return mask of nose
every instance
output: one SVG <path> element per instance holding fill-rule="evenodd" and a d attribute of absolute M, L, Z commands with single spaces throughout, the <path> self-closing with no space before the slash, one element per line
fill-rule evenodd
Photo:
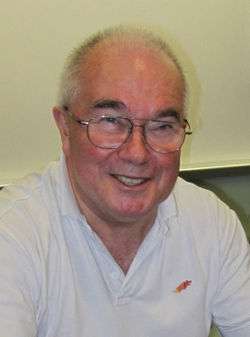
<path fill-rule="evenodd" d="M 134 125 L 134 126 L 127 140 L 118 150 L 118 154 L 120 158 L 127 161 L 135 164 L 136 165 L 141 165 L 147 162 L 149 154 L 149 152 L 145 142 L 143 130 L 143 126 L 138 125 Z"/>

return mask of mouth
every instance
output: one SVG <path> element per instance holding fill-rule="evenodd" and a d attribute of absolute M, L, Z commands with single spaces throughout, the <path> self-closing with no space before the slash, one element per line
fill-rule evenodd
<path fill-rule="evenodd" d="M 112 174 L 112 177 L 119 181 L 121 183 L 126 186 L 132 187 L 133 186 L 138 186 L 143 184 L 149 181 L 149 178 L 137 177 L 129 177 L 124 175 Z"/>

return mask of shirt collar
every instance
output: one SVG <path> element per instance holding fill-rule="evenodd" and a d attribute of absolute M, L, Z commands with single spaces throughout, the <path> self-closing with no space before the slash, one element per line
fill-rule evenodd
<path fill-rule="evenodd" d="M 59 196 L 60 208 L 63 216 L 68 216 L 72 218 L 76 218 L 78 219 L 82 218 L 82 216 L 79 209 L 72 189 L 67 170 L 66 162 L 65 159 L 64 154 L 61 154 L 59 165 L 58 179 L 59 185 Z"/>
<path fill-rule="evenodd" d="M 174 189 L 167 198 L 160 204 L 158 209 L 157 220 L 160 226 L 163 231 L 163 233 L 166 233 L 169 227 L 168 226 L 169 222 L 170 224 L 170 219 L 176 217 L 178 213 L 176 199 L 175 200 Z"/>

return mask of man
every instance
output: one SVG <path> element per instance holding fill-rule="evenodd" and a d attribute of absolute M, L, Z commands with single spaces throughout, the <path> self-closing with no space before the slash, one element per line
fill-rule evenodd
<path fill-rule="evenodd" d="M 185 114 L 185 79 L 178 63 L 167 45 L 149 33 L 134 29 L 109 29 L 91 39 L 72 53 L 62 79 L 58 105 L 52 110 L 61 136 L 63 153 L 60 162 L 53 164 L 40 176 L 35 174 L 19 184 L 2 192 L 0 219 L 0 319 L 1 335 L 5 337 L 67 337 L 132 337 L 136 336 L 155 337 L 204 337 L 209 335 L 212 320 L 226 337 L 250 337 L 250 258 L 249 247 L 243 230 L 236 216 L 210 192 L 201 189 L 178 178 L 180 150 L 189 127 Z"/>

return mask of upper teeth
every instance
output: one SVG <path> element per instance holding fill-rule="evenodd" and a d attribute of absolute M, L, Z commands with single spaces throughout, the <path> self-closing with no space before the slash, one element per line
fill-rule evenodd
<path fill-rule="evenodd" d="M 146 179 L 140 178 L 132 178 L 124 176 L 118 175 L 116 176 L 118 180 L 127 185 L 131 185 L 129 186 L 140 184 Z"/>

